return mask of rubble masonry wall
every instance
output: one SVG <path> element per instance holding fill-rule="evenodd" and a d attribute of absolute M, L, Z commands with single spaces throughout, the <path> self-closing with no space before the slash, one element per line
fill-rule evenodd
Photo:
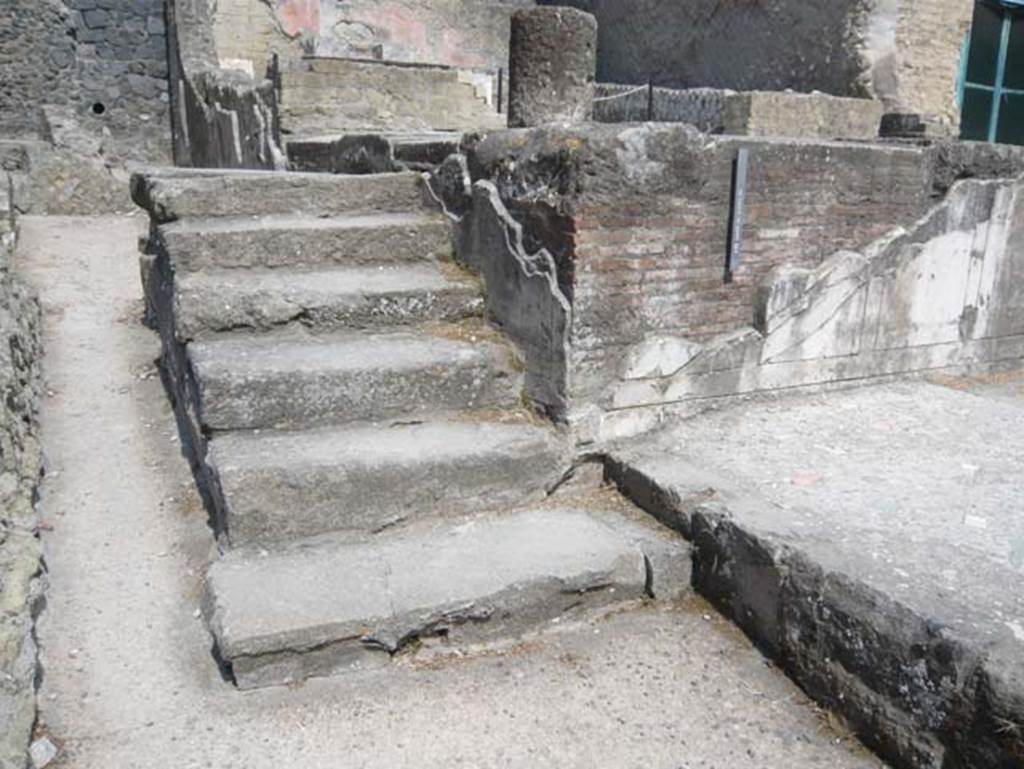
<path fill-rule="evenodd" d="M 42 553 L 34 505 L 42 471 L 41 447 L 38 438 L 37 407 L 40 396 L 40 308 L 34 294 L 11 273 L 13 228 L 6 205 L 0 205 L 0 322 L 0 608 L 0 768 L 20 769 L 26 765 L 26 753 L 35 722 L 35 687 L 38 670 L 34 623 L 43 601 Z"/>
<path fill-rule="evenodd" d="M 71 108 L 84 128 L 112 138 L 110 153 L 138 160 L 160 160 L 169 157 L 170 139 L 168 128 L 168 72 L 164 0 L 7 0 L 0 8 L 0 130 L 12 136 L 37 137 L 44 129 L 40 106 L 49 105 Z"/>

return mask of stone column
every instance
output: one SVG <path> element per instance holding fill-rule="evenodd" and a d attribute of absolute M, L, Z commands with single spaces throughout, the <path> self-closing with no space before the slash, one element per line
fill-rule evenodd
<path fill-rule="evenodd" d="M 512 15 L 511 30 L 509 76 L 509 127 L 525 127 L 551 123 L 581 123 L 592 118 L 596 71 L 597 23 L 593 15 L 569 7 L 547 6 L 521 10 Z"/>

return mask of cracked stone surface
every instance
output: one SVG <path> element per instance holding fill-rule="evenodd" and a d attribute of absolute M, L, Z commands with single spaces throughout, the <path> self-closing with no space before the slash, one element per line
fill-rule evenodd
<path fill-rule="evenodd" d="M 762 769 L 870 769 L 879 762 L 843 736 L 730 627 L 701 602 L 621 613 L 529 643 L 460 657 L 444 646 L 423 648 L 388 671 L 370 671 L 342 679 L 312 681 L 300 688 L 240 693 L 220 677 L 198 609 L 201 571 L 212 557 L 213 541 L 185 462 L 179 454 L 173 417 L 152 366 L 159 342 L 141 326 L 134 249 L 144 223 L 139 219 L 25 220 L 23 247 L 28 273 L 44 290 L 47 397 L 43 405 L 43 435 L 50 469 L 42 503 L 52 590 L 39 630 L 45 674 L 41 693 L 41 719 L 61 753 L 54 765 L 72 769 L 150 769 L 155 755 L 180 768 L 267 769 L 301 761 L 305 767 L 370 766 L 577 767 L 606 766 L 705 769 L 756 766 Z"/>

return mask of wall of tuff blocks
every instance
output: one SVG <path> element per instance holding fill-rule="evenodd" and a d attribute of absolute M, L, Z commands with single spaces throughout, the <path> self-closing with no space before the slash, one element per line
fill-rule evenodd
<path fill-rule="evenodd" d="M 35 135 L 45 127 L 40 107 L 51 105 L 73 109 L 85 128 L 112 137 L 111 152 L 135 159 L 155 160 L 166 159 L 169 148 L 166 28 L 163 0 L 7 0 L 0 8 L 0 127 L 14 135 Z"/>

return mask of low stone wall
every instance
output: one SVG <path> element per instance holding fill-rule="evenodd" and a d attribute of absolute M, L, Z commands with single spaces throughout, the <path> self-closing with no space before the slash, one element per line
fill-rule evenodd
<path fill-rule="evenodd" d="M 103 148 L 104 140 L 82 128 L 69 108 L 44 107 L 42 111 L 44 119 L 44 139 L 0 141 L 3 186 L 10 192 L 10 208 L 20 214 L 47 215 L 94 215 L 129 212 L 133 208 L 128 193 L 128 174 L 121 165 L 106 158 Z"/>
<path fill-rule="evenodd" d="M 282 72 L 279 110 L 282 133 L 290 137 L 317 137 L 366 132 L 416 132 L 487 130 L 506 127 L 506 119 L 487 98 L 494 90 L 489 78 L 483 86 L 473 82 L 475 74 L 441 66 L 335 58 L 317 58 L 303 61 Z"/>
<path fill-rule="evenodd" d="M 756 136 L 779 136 L 803 138 L 871 140 L 878 138 L 883 109 L 881 102 L 868 99 L 843 98 L 819 93 L 806 94 L 778 91 L 735 91 L 704 88 L 681 89 L 603 84 L 598 87 L 594 108 L 594 119 L 605 124 L 644 121 L 689 123 L 705 133 Z"/>
<path fill-rule="evenodd" d="M 677 89 L 660 87 L 634 86 L 602 83 L 597 85 L 594 107 L 594 121 L 606 123 L 622 123 L 644 121 L 688 123 L 705 133 L 717 134 L 725 131 L 724 116 L 726 98 L 736 92 L 730 90 L 709 88 Z"/>
<path fill-rule="evenodd" d="M 271 61 L 266 78 L 256 79 L 241 71 L 220 69 L 213 37 L 213 10 L 208 0 L 169 0 L 167 8 L 172 106 L 171 118 L 175 164 L 180 166 L 272 169 L 285 167 L 285 159 L 280 147 L 280 130 L 277 110 L 278 92 Z"/>
<path fill-rule="evenodd" d="M 664 419 L 702 409 L 717 399 L 781 388 L 820 385 L 950 366 L 985 365 L 1014 355 L 1015 321 L 981 322 L 979 308 L 1010 307 L 1017 300 L 1006 295 L 1008 275 L 988 284 L 987 295 L 964 300 L 963 285 L 979 276 L 963 274 L 953 231 L 960 226 L 973 238 L 1000 237 L 992 222 L 1011 215 L 959 192 L 931 214 L 933 225 L 917 224 L 955 177 L 1024 171 L 1024 153 L 993 157 L 975 146 L 849 143 L 706 136 L 682 124 L 557 127 L 493 133 L 468 149 L 466 180 L 461 190 L 457 174 L 437 175 L 434 192 L 460 220 L 459 253 L 487 278 L 489 313 L 523 349 L 527 361 L 529 394 L 540 407 L 575 426 L 579 442 L 598 442 L 651 429 Z M 894 294 L 874 297 L 876 329 L 884 326 L 893 346 L 877 346 L 865 326 L 854 332 L 851 319 L 814 337 L 801 312 L 824 312 L 830 300 L 779 286 L 822 286 L 851 267 L 834 254 L 853 251 L 873 269 L 892 262 L 885 277 L 863 279 Z M 749 153 L 744 222 L 737 242 L 740 266 L 728 273 L 734 162 L 741 148 Z M 933 290 L 959 295 L 960 307 L 941 303 L 913 280 L 915 266 L 938 275 Z M 927 337 L 918 313 L 942 313 L 946 339 Z M 778 295 L 791 299 L 793 345 L 783 341 Z M 876 257 L 903 227 L 913 227 L 904 248 Z M 987 269 L 1010 269 L 994 239 Z M 931 247 L 942 255 L 934 265 L 918 262 Z M 783 358 L 799 346 L 799 360 Z M 539 288 L 546 290 L 548 302 L 538 302 Z M 765 292 L 777 298 L 766 306 Z M 518 270 L 521 282 L 507 279 Z"/>
<path fill-rule="evenodd" d="M 0 769 L 23 769 L 36 717 L 35 690 L 38 666 L 33 622 L 41 609 L 44 584 L 41 543 L 37 535 L 38 522 L 34 505 L 42 470 L 41 448 L 37 436 L 37 406 L 40 395 L 39 361 L 40 357 L 40 311 L 36 298 L 11 272 L 13 233 L 8 207 L 0 200 L 0 325 L 0 610 Z"/>

